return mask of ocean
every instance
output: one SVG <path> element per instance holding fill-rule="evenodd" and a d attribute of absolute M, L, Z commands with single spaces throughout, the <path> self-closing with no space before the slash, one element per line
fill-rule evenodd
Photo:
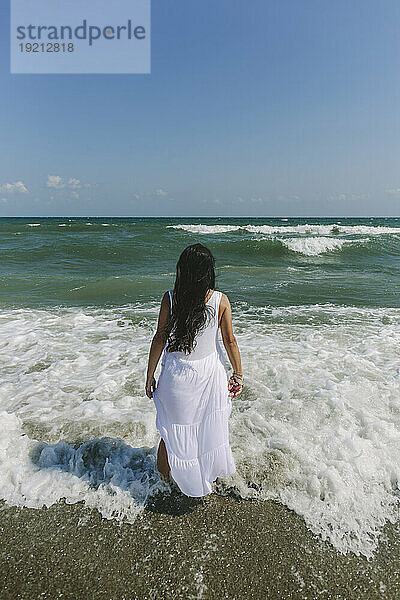
<path fill-rule="evenodd" d="M 201 241 L 216 257 L 217 289 L 226 293 L 231 301 L 235 334 L 241 351 L 245 380 L 244 392 L 234 400 L 230 423 L 230 441 L 238 472 L 217 486 L 217 494 L 278 501 L 301 516 L 310 530 L 342 552 L 373 557 L 384 524 L 399 518 L 400 468 L 400 218 L 190 218 L 32 217 L 0 219 L 1 271 L 0 304 L 0 413 L 2 425 L 0 464 L 0 495 L 9 505 L 36 508 L 53 505 L 63 498 L 70 504 L 82 501 L 98 510 L 104 518 L 134 522 L 149 498 L 159 491 L 168 493 L 168 485 L 159 480 L 155 467 L 157 440 L 154 405 L 143 393 L 148 354 L 163 292 L 173 287 L 177 257 L 187 245 Z"/>

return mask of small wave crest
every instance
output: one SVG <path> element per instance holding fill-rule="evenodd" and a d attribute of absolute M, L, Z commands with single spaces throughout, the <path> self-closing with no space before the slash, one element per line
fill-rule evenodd
<path fill-rule="evenodd" d="M 203 224 L 195 225 L 190 225 L 179 224 L 175 225 L 167 225 L 166 228 L 176 229 L 180 229 L 190 233 L 199 234 L 225 233 L 239 230 L 243 227 L 239 226 L 229 225 L 201 225 Z"/>
<path fill-rule="evenodd" d="M 316 256 L 327 253 L 340 252 L 348 250 L 363 249 L 367 248 L 370 243 L 376 251 L 375 246 L 371 240 L 367 238 L 352 239 L 342 238 L 334 238 L 322 236 L 308 237 L 280 237 L 276 236 L 260 237 L 255 236 L 250 238 L 224 242 L 223 248 L 233 254 L 246 255 L 260 255 L 280 256 L 293 253 L 301 254 L 305 256 Z"/>
<path fill-rule="evenodd" d="M 332 238 L 321 236 L 320 237 L 292 238 L 281 239 L 282 244 L 292 251 L 300 253 L 309 256 L 314 256 L 329 252 L 340 251 L 345 246 L 364 243 L 370 241 L 367 239 L 359 239 L 357 240 Z"/>

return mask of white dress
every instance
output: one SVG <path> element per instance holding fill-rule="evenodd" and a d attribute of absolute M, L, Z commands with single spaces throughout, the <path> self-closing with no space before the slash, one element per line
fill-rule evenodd
<path fill-rule="evenodd" d="M 166 344 L 163 353 L 161 363 L 161 371 L 153 396 L 156 409 L 156 427 L 165 444 L 172 477 L 185 495 L 195 497 L 205 496 L 212 491 L 212 482 L 218 477 L 223 477 L 236 471 L 229 443 L 228 421 L 231 410 L 231 399 L 229 395 L 227 371 L 224 356 L 218 340 L 218 311 L 222 292 L 214 291 L 206 304 L 213 307 L 215 312 L 202 331 L 198 332 L 195 339 L 197 343 L 193 351 L 187 355 L 183 352 L 168 352 Z M 172 293 L 169 289 L 170 305 L 172 311 Z"/>

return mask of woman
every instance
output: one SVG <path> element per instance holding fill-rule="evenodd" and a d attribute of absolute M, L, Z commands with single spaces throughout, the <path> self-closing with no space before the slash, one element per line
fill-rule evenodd
<path fill-rule="evenodd" d="M 198 497 L 209 494 L 212 490 L 211 485 L 217 477 L 222 477 L 235 472 L 235 465 L 229 444 L 228 420 L 231 410 L 231 399 L 241 393 L 243 379 L 239 349 L 232 328 L 231 306 L 226 295 L 215 290 L 215 259 L 209 250 L 201 244 L 194 244 L 185 249 L 178 260 L 175 288 L 165 293 L 161 303 L 157 329 L 151 344 L 147 372 L 146 393 L 149 398 L 153 398 L 156 408 L 156 425 L 161 437 L 157 457 L 157 466 L 162 476 L 167 479 L 170 473 L 182 492 L 189 496 Z M 233 368 L 233 374 L 228 382 L 224 356 L 218 341 L 218 330 L 220 326 L 224 345 Z M 161 372 L 156 386 L 154 374 L 162 353 Z"/>

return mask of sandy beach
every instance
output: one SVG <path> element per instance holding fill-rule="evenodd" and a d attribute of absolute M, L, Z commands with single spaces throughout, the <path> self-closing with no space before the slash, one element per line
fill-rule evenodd
<path fill-rule="evenodd" d="M 302 519 L 283 506 L 274 502 L 247 501 L 213 495 L 200 500 L 187 498 L 175 491 L 171 496 L 158 496 L 132 525 L 103 519 L 99 513 L 80 504 L 68 505 L 62 501 L 48 508 L 33 509 L 2 506 L 0 514 L 1 556 L 1 599 L 88 600 L 155 600 L 222 599 L 280 600 L 344 599 L 351 600 L 398 599 L 400 591 L 400 549 L 396 541 L 398 526 L 389 525 L 384 530 L 377 553 L 371 561 L 351 554 L 343 555 L 308 531 Z"/>

